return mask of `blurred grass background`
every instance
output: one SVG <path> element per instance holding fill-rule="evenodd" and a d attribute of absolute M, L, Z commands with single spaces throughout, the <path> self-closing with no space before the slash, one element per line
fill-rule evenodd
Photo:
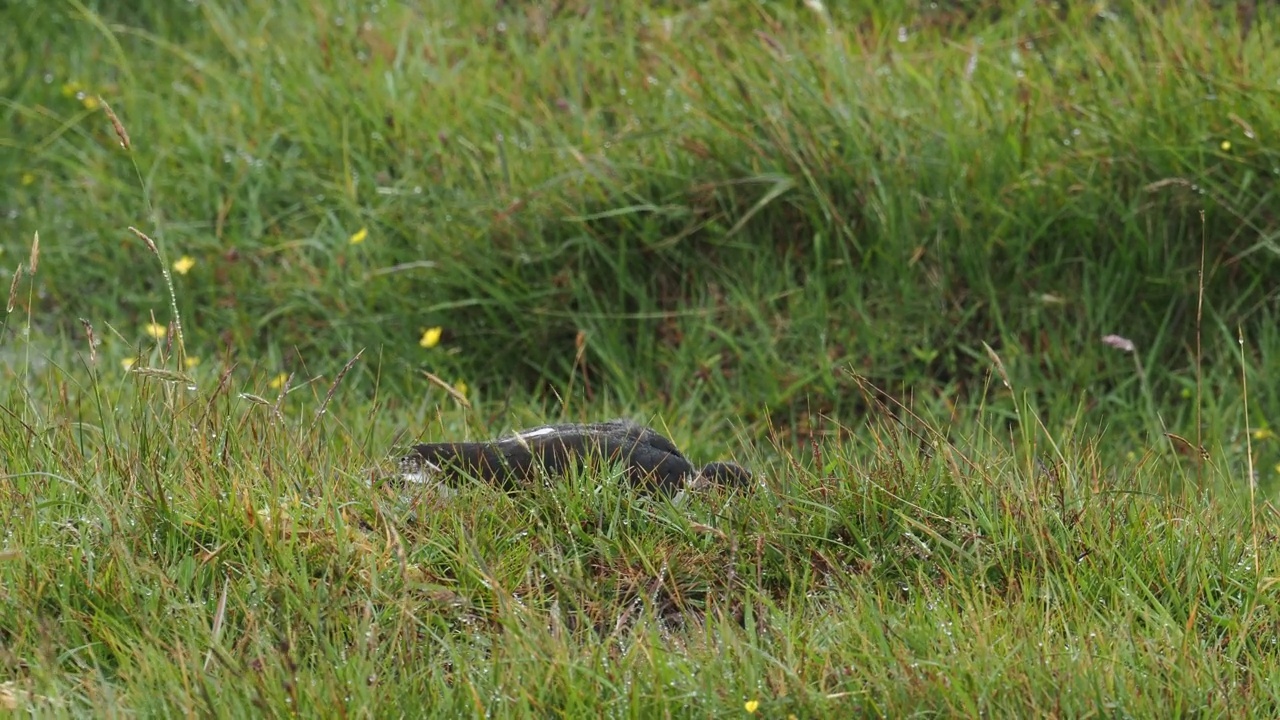
<path fill-rule="evenodd" d="M 362 348 L 379 350 L 381 381 L 424 392 L 419 369 L 462 381 L 488 399 L 571 392 L 635 402 L 723 404 L 744 422 L 804 426 L 819 412 L 851 422 L 863 405 L 850 369 L 891 393 L 953 402 L 981 397 L 992 370 L 982 342 L 998 351 L 1015 386 L 1042 395 L 1060 418 L 1100 405 L 1158 407 L 1167 429 L 1188 429 L 1184 392 L 1194 378 L 1198 265 L 1203 250 L 1209 396 L 1231 398 L 1237 329 L 1245 329 L 1248 363 L 1265 377 L 1276 367 L 1276 112 L 1280 58 L 1269 51 L 1265 24 L 1246 35 L 1229 9 L 1182 4 L 880 3 L 826 7 L 801 3 L 497 3 L 466 6 L 332 2 L 292 5 L 189 3 L 78 4 L 17 1 L 5 11 L 19 41 L 4 46 L 6 271 L 39 230 L 46 267 L 31 310 L 44 334 L 74 337 L 81 316 L 136 343 L 152 314 L 167 323 L 167 296 L 130 224 L 157 238 L 168 262 L 190 259 L 176 283 L 191 355 L 333 371 Z M 1109 332 L 1131 338 L 1151 386 L 1141 390 L 1131 359 L 1098 341 Z M 123 152 L 97 98 L 113 105 L 133 140 Z M 1259 417 L 1275 416 L 1274 384 L 1253 384 Z M 420 346 L 424 330 L 440 327 L 442 344 L 428 352 Z"/>

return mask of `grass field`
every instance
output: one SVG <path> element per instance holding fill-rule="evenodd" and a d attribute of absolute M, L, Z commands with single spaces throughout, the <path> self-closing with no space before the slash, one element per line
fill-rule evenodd
<path fill-rule="evenodd" d="M 1280 710 L 1279 440 L 1280 278 L 1280 70 L 1274 9 L 1181 3 L 890 2 L 446 3 L 109 2 L 10 0 L 0 12 L 15 41 L 0 43 L 0 264 L 10 281 L 0 355 L 0 706 L 44 715 L 667 716 L 1275 716 Z M 604 468 L 510 495 L 485 487 L 404 495 L 377 483 L 413 438 L 479 437 L 538 422 L 629 416 L 663 429 L 696 460 L 730 457 L 757 470 L 755 486 L 670 499 L 645 496 Z"/>

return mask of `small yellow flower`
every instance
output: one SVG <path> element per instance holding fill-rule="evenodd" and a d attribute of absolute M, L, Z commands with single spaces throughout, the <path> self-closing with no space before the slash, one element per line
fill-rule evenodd
<path fill-rule="evenodd" d="M 1275 433 L 1270 428 L 1264 427 L 1254 431 L 1252 435 L 1254 440 L 1262 441 L 1271 439 L 1275 437 Z"/>
<path fill-rule="evenodd" d="M 1230 152 L 1232 147 L 1232 143 L 1228 140 L 1223 140 L 1220 146 L 1223 152 Z"/>
<path fill-rule="evenodd" d="M 62 84 L 61 89 L 62 95 L 69 98 L 77 94 L 81 89 L 81 85 L 76 82 L 73 81 Z"/>
<path fill-rule="evenodd" d="M 28 172 L 22 174 L 21 179 L 21 185 L 28 186 L 34 183 L 36 178 L 33 173 Z"/>
<path fill-rule="evenodd" d="M 288 379 L 288 374 L 281 372 L 270 381 L 270 387 L 273 389 L 279 389 L 283 388 Z"/>
<path fill-rule="evenodd" d="M 192 369 L 196 367 L 200 364 L 201 360 L 198 356 L 188 356 L 184 358 L 184 366 L 188 369 Z"/>
<path fill-rule="evenodd" d="M 759 706 L 759 702 L 756 700 L 751 700 L 744 703 L 744 708 L 748 714 L 754 714 L 757 710 Z"/>
<path fill-rule="evenodd" d="M 442 327 L 432 327 L 424 329 L 421 337 L 419 343 L 422 348 L 430 349 L 439 344 L 442 334 Z"/>
<path fill-rule="evenodd" d="M 184 255 L 172 264 L 174 271 L 181 275 L 185 275 L 193 268 L 196 263 L 194 259 L 186 255 Z"/>
<path fill-rule="evenodd" d="M 468 386 L 466 382 L 460 379 L 455 382 L 453 386 L 456 391 L 461 395 L 465 397 L 468 392 Z"/>
<path fill-rule="evenodd" d="M 120 362 L 122 369 L 128 371 L 135 363 L 135 358 L 123 358 Z"/>
<path fill-rule="evenodd" d="M 96 96 L 86 95 L 81 101 L 84 107 L 89 110 L 96 110 L 100 105 L 100 101 Z"/>
<path fill-rule="evenodd" d="M 148 323 L 145 328 L 146 333 L 154 339 L 161 339 L 165 337 L 167 333 L 167 326 L 159 323 Z"/>
<path fill-rule="evenodd" d="M 364 242 L 368 235 L 368 231 L 367 228 L 362 228 L 352 235 L 351 235 L 349 240 L 350 244 L 355 245 Z"/>

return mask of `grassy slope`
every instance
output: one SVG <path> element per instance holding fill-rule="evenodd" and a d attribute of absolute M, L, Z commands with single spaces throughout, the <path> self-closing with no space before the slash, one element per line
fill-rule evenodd
<path fill-rule="evenodd" d="M 735 713 L 755 699 L 767 716 L 904 712 L 1074 714 L 1099 706 L 1138 716 L 1253 710 L 1265 716 L 1280 708 L 1273 579 L 1280 571 L 1275 509 L 1231 490 L 1239 480 L 1211 464 L 1196 488 L 1195 472 L 1160 457 L 1125 463 L 1085 445 L 1022 438 L 1041 451 L 1009 453 L 1006 440 L 983 433 L 928 444 L 884 424 L 856 444 L 824 444 L 816 457 L 792 457 L 763 446 L 744 455 L 766 479 L 749 493 L 698 496 L 678 506 L 637 496 L 604 472 L 511 497 L 477 486 L 452 501 L 366 490 L 371 442 L 391 422 L 370 408 L 341 402 L 315 421 L 316 397 L 281 416 L 225 391 L 193 393 L 157 377 L 126 385 L 101 381 L 72 423 L 73 408 L 7 395 L 37 432 L 5 434 L 6 554 L 0 564 L 0 632 L 9 687 L 41 708 L 70 711 L 111 707 L 238 716 L 257 707 L 273 713 L 389 712 L 595 715 L 604 699 L 612 715 Z M 1187 481 L 1180 492 L 1167 487 L 1170 476 Z M 911 428 L 933 438 L 923 420 Z"/>
<path fill-rule="evenodd" d="M 1134 714 L 1276 711 L 1275 509 L 1246 492 L 1250 462 L 1269 481 L 1277 452 L 1263 427 L 1277 413 L 1274 271 L 1274 55 L 1262 51 L 1267 19 L 1243 45 L 1228 17 L 1128 8 L 1109 18 L 1035 10 L 974 17 L 882 5 L 837 18 L 736 4 L 681 11 L 455 13 L 320 3 L 303 10 L 136 3 L 131 10 L 17 1 L 1 12 L 23 41 L 4 47 L 7 138 L 0 164 L 12 226 L 1 257 L 24 268 L 3 333 L 0 518 L 0 697 L 59 712 L 121 708 L 241 715 L 248 710 L 368 713 L 372 707 L 503 714 L 594 713 L 603 698 L 616 715 L 735 713 L 754 700 L 766 717 L 856 712 L 1075 713 L 1097 706 Z M 595 417 L 616 412 L 655 419 L 699 459 L 729 451 L 764 471 L 753 493 L 697 498 L 680 507 L 644 500 L 599 473 L 511 498 L 477 487 L 452 504 L 364 489 L 400 432 L 469 435 L 549 416 Z M 186 255 L 196 264 L 173 280 L 194 367 L 144 333 L 149 318 L 172 320 L 163 268 Z M 1194 382 L 1196 269 L 1203 237 L 1207 256 L 1204 382 Z M 913 401 L 926 417 L 897 425 L 845 368 Z M 1195 438 L 1198 406 L 1211 459 L 1202 472 L 1167 451 L 1163 428 Z M 421 378 L 419 368 L 472 383 L 470 411 Z M 98 92 L 122 114 L 134 147 L 126 154 L 92 102 Z M 1132 357 L 1097 342 L 1112 330 L 1138 341 Z M 89 361 L 77 316 L 89 320 L 103 342 Z M 131 224 L 156 237 L 163 264 L 127 231 Z M 422 327 L 443 326 L 441 346 L 419 348 Z M 26 237 L 44 236 L 33 281 Z M 160 373 L 121 374 L 123 358 Z M 271 381 L 294 372 L 287 396 Z"/>
<path fill-rule="evenodd" d="M 852 367 L 895 392 L 946 398 L 973 397 L 991 368 L 980 343 L 999 349 L 1013 379 L 1055 399 L 1055 422 L 1074 412 L 1076 402 L 1131 405 L 1142 396 L 1129 359 L 1097 343 L 1108 332 L 1133 338 L 1167 424 L 1185 434 L 1190 416 L 1173 400 L 1192 378 L 1198 256 L 1206 248 L 1206 335 L 1212 347 L 1230 348 L 1242 323 L 1256 364 L 1274 370 L 1276 187 L 1276 54 L 1267 52 L 1264 24 L 1242 44 L 1230 18 L 1202 11 L 1120 9 L 1105 17 L 1032 6 L 992 18 L 888 5 L 837 18 L 726 2 L 686 11 L 622 9 L 553 15 L 536 2 L 506 13 L 389 7 L 375 13 L 336 1 L 304 9 L 221 9 L 215 4 L 82 13 L 58 3 L 17 3 L 12 13 L 25 41 L 6 49 L 14 152 L 0 165 L 16 216 L 5 248 L 17 254 L 34 231 L 44 232 L 47 267 L 36 314 L 42 329 L 75 333 L 77 316 L 116 326 L 129 344 L 143 338 L 141 318 L 168 315 L 159 274 L 134 270 L 151 259 L 124 227 L 136 225 L 157 239 L 169 262 L 188 255 L 196 264 L 177 281 L 195 352 L 295 370 L 305 362 L 332 373 L 360 348 L 380 348 L 383 379 L 422 391 L 421 366 L 497 397 L 568 386 L 623 401 L 737 398 L 730 411 L 748 421 L 798 422 L 808 409 L 850 416 L 861 395 L 842 370 Z M 101 93 L 122 114 L 135 148 L 124 154 L 101 114 L 63 92 Z M 421 329 L 442 326 L 448 352 L 422 353 Z M 1273 416 L 1278 398 L 1261 386 L 1255 404 Z M 1231 354 L 1214 351 L 1209 360 L 1232 368 Z"/>

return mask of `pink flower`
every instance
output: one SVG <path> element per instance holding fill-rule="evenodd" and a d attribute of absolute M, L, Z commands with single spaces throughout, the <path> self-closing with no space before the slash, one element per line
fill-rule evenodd
<path fill-rule="evenodd" d="M 1102 337 L 1102 342 L 1107 345 L 1125 352 L 1131 353 L 1136 352 L 1136 345 L 1130 340 L 1122 336 L 1110 334 Z"/>

